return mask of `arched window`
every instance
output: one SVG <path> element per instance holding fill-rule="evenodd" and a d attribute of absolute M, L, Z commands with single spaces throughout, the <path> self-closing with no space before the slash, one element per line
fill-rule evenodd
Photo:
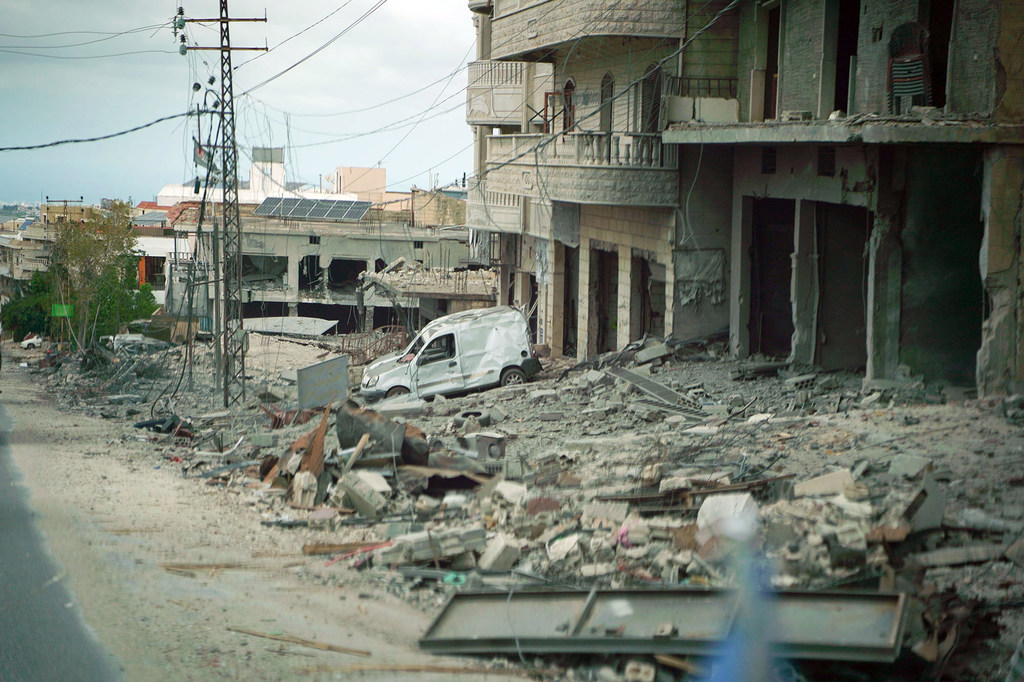
<path fill-rule="evenodd" d="M 613 77 L 610 73 L 606 73 L 602 79 L 601 83 L 600 98 L 600 119 L 599 124 L 601 132 L 611 132 L 613 128 L 613 111 L 614 81 Z"/>
<path fill-rule="evenodd" d="M 563 132 L 567 132 L 571 130 L 575 124 L 573 97 L 576 88 L 575 83 L 572 79 L 568 79 L 563 88 Z"/>
<path fill-rule="evenodd" d="M 652 64 L 647 68 L 642 82 L 641 101 L 641 132 L 650 133 L 658 132 L 660 125 L 660 108 L 662 96 L 662 72 L 659 66 Z"/>

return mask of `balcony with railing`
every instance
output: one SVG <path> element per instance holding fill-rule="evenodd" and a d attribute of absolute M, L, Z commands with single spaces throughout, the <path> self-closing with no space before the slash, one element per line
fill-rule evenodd
<path fill-rule="evenodd" d="M 578 203 L 644 206 L 667 206 L 676 204 L 676 171 L 678 164 L 677 148 L 672 145 L 662 145 L 660 133 L 615 132 L 589 131 L 550 135 L 503 135 L 487 137 L 488 188 L 494 191 L 522 195 L 545 201 L 555 200 Z"/>
<path fill-rule="evenodd" d="M 684 4 L 675 0 L 621 0 L 611 3 L 606 0 L 575 0 L 568 11 L 558 5 L 559 0 L 494 0 L 492 26 L 492 57 L 497 58 L 509 58 L 579 40 L 581 36 L 609 36 L 666 38 L 677 37 L 685 19 Z"/>
<path fill-rule="evenodd" d="M 522 197 L 518 195 L 488 190 L 486 179 L 475 179 L 470 183 L 467 201 L 467 211 L 466 226 L 472 229 L 494 232 L 522 233 Z"/>
<path fill-rule="evenodd" d="M 550 64 L 536 63 L 492 61 L 477 61 L 469 64 L 468 77 L 466 118 L 469 125 L 518 125 L 523 121 L 524 111 L 538 111 L 544 106 L 544 93 L 552 89 L 552 68 Z"/>

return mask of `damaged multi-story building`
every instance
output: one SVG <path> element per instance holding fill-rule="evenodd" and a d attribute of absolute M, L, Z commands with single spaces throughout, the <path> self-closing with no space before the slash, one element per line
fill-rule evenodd
<path fill-rule="evenodd" d="M 467 222 L 504 272 L 502 299 L 528 305 L 536 282 L 538 339 L 554 352 L 587 357 L 652 333 L 695 338 L 727 327 L 732 354 L 777 356 L 830 369 L 863 368 L 868 380 L 920 379 L 976 387 L 980 395 L 1015 391 L 1024 380 L 1024 307 L 1020 229 L 1024 175 L 1024 45 L 1024 5 L 976 0 L 717 0 L 697 2 L 665 0 L 470 0 L 478 27 L 479 61 L 471 68 L 467 118 L 477 132 L 476 182 L 471 187 Z"/>

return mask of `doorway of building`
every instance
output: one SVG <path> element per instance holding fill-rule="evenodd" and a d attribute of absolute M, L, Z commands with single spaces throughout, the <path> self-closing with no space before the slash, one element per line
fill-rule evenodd
<path fill-rule="evenodd" d="M 618 320 L 617 313 L 618 252 L 593 249 L 591 253 L 590 274 L 591 309 L 590 313 L 594 326 L 594 339 L 593 343 L 594 352 L 598 354 L 616 349 Z"/>
<path fill-rule="evenodd" d="M 575 356 L 577 352 L 578 326 L 579 249 L 565 246 L 563 267 L 564 275 L 562 318 L 562 355 L 568 357 Z"/>
<path fill-rule="evenodd" d="M 750 315 L 748 327 L 750 334 L 750 352 L 785 358 L 790 353 L 793 330 L 791 295 L 792 254 L 794 247 L 795 200 L 756 199 L 753 204 L 752 227 L 750 293 Z"/>
<path fill-rule="evenodd" d="M 816 218 L 819 292 L 815 354 L 815 363 L 826 369 L 862 369 L 866 363 L 866 259 L 865 247 L 872 215 L 866 208 L 818 202 L 816 206 Z"/>
<path fill-rule="evenodd" d="M 665 283 L 654 278 L 650 261 L 640 256 L 632 256 L 631 271 L 630 341 L 635 341 L 648 335 L 663 336 L 664 330 Z"/>

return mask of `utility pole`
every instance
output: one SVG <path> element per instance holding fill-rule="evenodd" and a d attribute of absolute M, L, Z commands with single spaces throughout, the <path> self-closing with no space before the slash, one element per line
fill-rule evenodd
<path fill-rule="evenodd" d="M 246 341 L 244 330 L 241 294 L 242 250 L 242 227 L 238 201 L 237 152 L 233 95 L 233 75 L 231 63 L 231 50 L 266 50 L 267 48 L 239 48 L 231 46 L 229 26 L 232 21 L 240 22 L 266 21 L 266 18 L 231 19 L 228 10 L 228 0 L 220 0 L 219 19 L 186 19 L 185 22 L 206 23 L 219 22 L 220 45 L 216 48 L 186 46 L 186 50 L 219 50 L 221 58 L 221 134 L 223 143 L 222 174 L 223 188 L 222 205 L 221 254 L 223 261 L 222 337 L 223 401 L 224 407 L 231 407 L 245 401 L 245 363 Z"/>

